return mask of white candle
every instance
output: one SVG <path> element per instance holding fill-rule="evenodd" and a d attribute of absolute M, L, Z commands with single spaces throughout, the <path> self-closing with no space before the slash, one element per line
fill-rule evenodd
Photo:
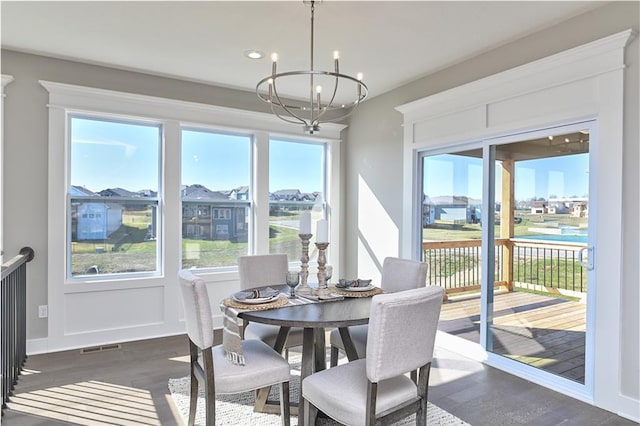
<path fill-rule="evenodd" d="M 306 211 L 305 211 L 300 214 L 300 217 L 299 234 L 311 234 L 311 217 L 310 212 Z"/>
<path fill-rule="evenodd" d="M 317 221 L 317 229 L 316 242 L 319 243 L 323 243 L 328 242 L 328 224 L 327 220 L 323 219 Z"/>

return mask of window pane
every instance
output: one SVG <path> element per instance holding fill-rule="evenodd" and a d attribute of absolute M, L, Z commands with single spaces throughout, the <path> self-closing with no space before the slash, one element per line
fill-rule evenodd
<path fill-rule="evenodd" d="M 186 129 L 182 131 L 182 266 L 186 268 L 194 267 L 199 268 L 234 266 L 238 256 L 248 254 L 248 231 L 250 212 L 251 140 L 250 136 L 223 134 L 203 130 Z"/>
<path fill-rule="evenodd" d="M 269 236 L 270 253 L 286 253 L 290 261 L 299 261 L 302 255 L 302 250 L 299 235 L 300 211 L 311 211 L 312 224 L 311 229 L 312 234 L 316 234 L 315 222 L 324 217 L 325 163 L 325 144 L 275 140 L 271 140 L 269 152 L 270 156 L 269 177 L 270 207 Z M 314 245 L 310 244 L 310 258 L 314 259 Z"/>
<path fill-rule="evenodd" d="M 84 199 L 71 198 L 71 238 L 72 276 L 98 274 L 113 274 L 131 272 L 155 271 L 157 255 L 156 228 L 157 206 L 156 202 L 142 203 L 134 201 L 107 202 L 96 197 L 96 201 Z"/>
<path fill-rule="evenodd" d="M 111 274 L 158 271 L 158 245 L 156 241 L 158 226 L 158 200 L 161 129 L 160 125 L 88 117 L 72 116 L 70 120 L 71 139 L 68 200 L 69 206 L 69 254 L 71 276 L 98 274 Z"/>

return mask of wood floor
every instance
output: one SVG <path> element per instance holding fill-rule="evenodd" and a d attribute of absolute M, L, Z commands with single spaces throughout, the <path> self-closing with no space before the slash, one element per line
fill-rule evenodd
<path fill-rule="evenodd" d="M 500 354 L 575 381 L 584 383 L 586 315 L 586 304 L 554 297 L 515 291 L 517 292 L 495 294 L 493 310 L 494 317 L 492 331 L 494 353 Z M 439 329 L 477 343 L 480 339 L 480 300 L 477 296 L 464 299 L 451 299 L 443 305 Z"/>
<path fill-rule="evenodd" d="M 65 425 L 87 424 L 92 425 L 182 425 L 167 387 L 168 379 L 188 376 L 188 342 L 185 335 L 120 344 L 120 348 L 83 354 L 78 350 L 31 356 L 27 360 L 25 373 L 21 378 L 1 423 L 6 426 Z M 625 426 L 638 424 L 615 415 L 450 352 L 437 348 L 430 380 L 429 400 L 439 406 L 475 426 L 524 425 L 534 426 L 561 425 L 616 425 Z M 254 426 L 249 417 L 246 424 Z"/>

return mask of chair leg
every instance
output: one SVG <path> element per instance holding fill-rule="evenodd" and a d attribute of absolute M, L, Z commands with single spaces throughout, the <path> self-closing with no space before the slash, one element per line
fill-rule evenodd
<path fill-rule="evenodd" d="M 206 425 L 215 426 L 215 403 L 216 399 L 213 358 L 211 348 L 208 348 L 203 351 L 204 377 L 205 387 L 206 421 Z"/>
<path fill-rule="evenodd" d="M 199 381 L 195 371 L 197 367 L 198 354 L 199 352 L 197 346 L 193 342 L 189 341 L 190 351 L 190 401 L 189 405 L 188 426 L 193 426 L 195 422 L 195 418 L 197 407 L 197 400 L 199 385 Z"/>
<path fill-rule="evenodd" d="M 280 388 L 280 399 L 281 421 L 281 426 L 290 426 L 290 400 L 289 381 L 281 383 Z"/>
<path fill-rule="evenodd" d="M 197 407 L 198 383 L 198 381 L 192 369 L 190 380 L 190 398 L 189 409 L 188 422 L 188 426 L 193 426 L 195 422 L 195 418 Z"/>
<path fill-rule="evenodd" d="M 427 415 L 428 393 L 429 379 L 430 373 L 431 363 L 429 363 L 419 369 L 418 381 L 417 385 L 418 391 L 418 395 L 420 398 L 419 405 L 418 409 L 416 413 L 416 426 L 427 426 Z"/>
<path fill-rule="evenodd" d="M 334 346 L 331 346 L 330 359 L 330 367 L 334 367 L 337 366 L 338 360 L 339 351 L 338 347 Z"/>
<path fill-rule="evenodd" d="M 305 399 L 304 402 L 304 417 L 302 421 L 302 426 L 315 426 L 318 410 L 315 406 Z"/>

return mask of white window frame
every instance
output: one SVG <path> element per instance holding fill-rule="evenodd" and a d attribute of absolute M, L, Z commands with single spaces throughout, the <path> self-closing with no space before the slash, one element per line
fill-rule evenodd
<path fill-rule="evenodd" d="M 105 119 L 114 123 L 122 123 L 138 125 L 146 125 L 156 126 L 160 129 L 159 152 L 157 168 L 159 184 L 156 197 L 149 198 L 148 203 L 155 206 L 157 211 L 157 224 L 158 230 L 163 229 L 162 223 L 163 217 L 161 206 L 163 205 L 163 189 L 161 184 L 164 180 L 162 176 L 164 172 L 162 165 L 164 161 L 162 156 L 164 141 L 163 132 L 163 123 L 155 120 L 149 120 L 141 118 L 132 118 L 128 116 L 116 116 L 112 114 L 94 114 L 76 113 L 68 110 L 67 117 L 67 126 L 71 129 L 71 120 L 75 118 L 100 121 Z M 68 282 L 92 282 L 119 279 L 128 279 L 136 276 L 143 277 L 162 275 L 163 266 L 162 261 L 162 243 L 164 239 L 162 233 L 158 233 L 156 256 L 156 268 L 152 271 L 131 272 L 129 273 L 121 272 L 104 275 L 88 275 L 73 276 L 71 260 L 71 218 L 68 209 L 71 199 L 78 199 L 83 197 L 74 197 L 67 193 L 67 203 L 65 207 L 65 215 L 67 219 L 66 231 L 67 235 L 67 242 L 65 246 L 67 251 L 66 260 L 67 273 L 66 278 Z M 69 179 L 71 175 L 71 165 L 69 159 L 67 159 L 68 168 L 65 172 L 67 190 L 71 186 Z M 95 201 L 106 203 L 117 201 L 113 198 L 102 197 Z M 67 146 L 67 152 L 71 153 L 71 147 L 70 132 L 66 132 L 69 139 L 65 142 Z M 118 199 L 122 201 L 127 202 L 127 200 Z"/>
<path fill-rule="evenodd" d="M 49 92 L 48 249 L 48 294 L 49 314 L 47 351 L 55 350 L 109 341 L 120 341 L 183 331 L 180 308 L 174 302 L 180 298 L 175 280 L 181 265 L 181 203 L 180 196 L 181 174 L 181 129 L 189 127 L 209 127 L 217 131 L 249 134 L 253 135 L 253 228 L 268 227 L 268 145 L 270 137 L 322 141 L 327 144 L 327 173 L 331 211 L 326 212 L 332 223 L 330 239 L 338 242 L 340 225 L 340 133 L 347 125 L 325 123 L 320 134 L 313 136 L 302 135 L 302 130 L 269 114 L 67 84 L 41 80 L 40 84 Z M 89 114 L 146 119 L 161 122 L 164 130 L 164 138 L 162 158 L 176 160 L 172 162 L 165 161 L 162 188 L 164 195 L 160 209 L 163 216 L 161 234 L 165 237 L 162 243 L 160 267 L 163 273 L 158 276 L 131 277 L 99 281 L 67 280 L 65 267 L 66 176 L 68 161 L 66 153 L 67 117 L 69 113 Z M 205 270 L 201 275 L 209 283 L 221 283 L 220 290 L 211 287 L 210 296 L 213 302 L 228 294 L 229 284 L 238 280 L 237 268 L 222 270 Z M 121 311 L 127 312 L 145 305 L 149 308 L 140 315 L 140 320 L 121 318 L 119 323 L 107 313 L 93 315 L 92 311 L 105 297 L 122 301 Z M 251 252 L 257 254 L 268 253 L 268 233 L 252 232 Z M 329 261 L 336 265 L 340 256 L 340 244 L 334 244 Z M 76 303 L 70 312 L 69 303 Z"/>

